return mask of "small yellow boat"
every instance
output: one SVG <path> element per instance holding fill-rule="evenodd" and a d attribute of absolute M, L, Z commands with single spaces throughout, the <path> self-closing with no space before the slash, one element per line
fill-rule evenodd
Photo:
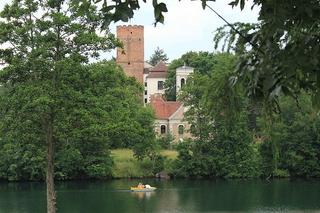
<path fill-rule="evenodd" d="M 149 186 L 147 187 L 143 187 L 145 188 L 139 187 L 132 187 L 130 188 L 132 192 L 150 192 L 155 190 L 158 188 Z"/>

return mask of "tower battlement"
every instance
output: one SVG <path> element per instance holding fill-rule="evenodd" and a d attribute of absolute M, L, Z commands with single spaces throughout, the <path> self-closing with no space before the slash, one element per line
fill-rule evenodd
<path fill-rule="evenodd" d="M 131 28 L 129 29 L 136 28 L 144 28 L 144 26 L 142 25 L 120 25 L 116 27 L 118 28 L 122 28 L 126 29 Z"/>

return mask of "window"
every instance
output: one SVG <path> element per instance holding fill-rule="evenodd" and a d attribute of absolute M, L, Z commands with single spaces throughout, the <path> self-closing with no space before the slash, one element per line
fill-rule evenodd
<path fill-rule="evenodd" d="M 196 133 L 196 129 L 195 125 L 192 124 L 190 127 L 190 130 L 191 134 L 195 134 Z"/>
<path fill-rule="evenodd" d="M 147 91 L 146 89 L 144 94 L 147 95 Z"/>
<path fill-rule="evenodd" d="M 181 80 L 181 89 L 185 84 L 185 79 L 183 77 Z"/>
<path fill-rule="evenodd" d="M 164 82 L 162 81 L 158 81 L 158 90 L 163 90 L 164 86 Z"/>
<path fill-rule="evenodd" d="M 160 129 L 160 133 L 163 134 L 167 133 L 166 132 L 166 126 L 165 125 L 161 125 Z"/>
<path fill-rule="evenodd" d="M 184 133 L 184 126 L 183 125 L 179 125 L 178 127 L 178 131 L 179 135 L 183 135 Z"/>
<path fill-rule="evenodd" d="M 147 87 L 147 82 L 145 82 L 145 87 Z"/>
<path fill-rule="evenodd" d="M 147 103 L 147 98 L 145 98 L 144 101 L 144 103 Z"/>

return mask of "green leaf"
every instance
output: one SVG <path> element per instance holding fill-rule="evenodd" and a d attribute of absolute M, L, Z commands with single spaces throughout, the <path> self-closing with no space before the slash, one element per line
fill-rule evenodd
<path fill-rule="evenodd" d="M 202 8 L 205 9 L 206 7 L 206 0 L 202 0 Z"/>
<path fill-rule="evenodd" d="M 162 12 L 168 12 L 166 5 L 167 4 L 161 3 L 156 7 L 159 7 Z"/>
<path fill-rule="evenodd" d="M 241 0 L 240 3 L 240 9 L 243 10 L 245 5 L 245 0 Z"/>

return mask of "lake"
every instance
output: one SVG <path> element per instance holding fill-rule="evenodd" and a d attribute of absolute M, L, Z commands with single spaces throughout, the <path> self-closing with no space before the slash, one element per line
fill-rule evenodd
<path fill-rule="evenodd" d="M 151 179 L 147 180 L 117 180 L 95 181 L 82 181 L 56 182 L 57 196 L 57 203 L 58 212 L 75 213 L 108 213 L 126 212 L 133 213 L 143 212 L 158 213 L 195 213 L 200 212 L 204 213 L 217 212 L 291 212 L 320 212 L 320 180 L 297 180 L 293 181 L 287 180 L 274 180 L 270 181 L 254 180 L 231 180 L 227 181 L 221 180 L 176 180 L 162 181 Z M 36 182 L 18 183 L 12 183 L 0 182 L 0 213 L 42 213 L 46 211 L 45 184 Z M 130 186 L 138 184 L 140 182 L 147 183 L 158 188 L 155 192 L 144 193 L 132 192 L 128 190 Z"/>

